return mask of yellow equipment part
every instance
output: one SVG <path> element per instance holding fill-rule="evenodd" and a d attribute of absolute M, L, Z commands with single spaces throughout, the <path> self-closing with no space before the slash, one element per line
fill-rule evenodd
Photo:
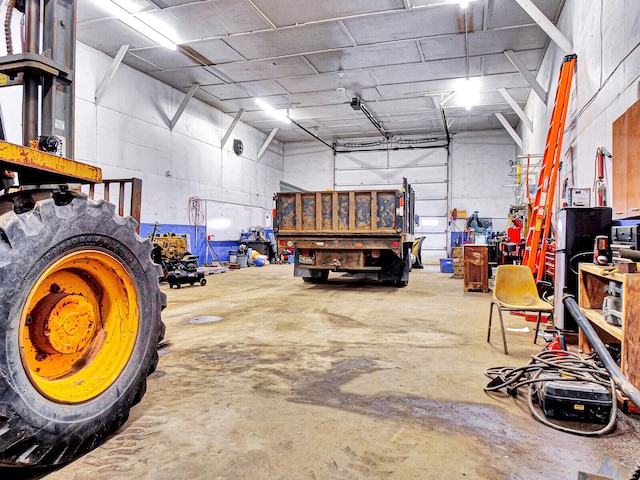
<path fill-rule="evenodd" d="M 128 269 L 109 254 L 98 250 L 80 250 L 64 256 L 46 269 L 30 291 L 22 311 L 19 334 L 23 366 L 34 386 L 45 396 L 54 401 L 71 404 L 85 402 L 101 394 L 118 378 L 126 366 L 135 345 L 139 326 L 138 300 L 135 287 Z"/>
<path fill-rule="evenodd" d="M 163 255 L 169 258 L 178 258 L 187 251 L 187 237 L 183 234 L 177 234 L 170 233 L 163 235 L 156 235 L 153 241 L 154 245 L 161 245 Z"/>
<path fill-rule="evenodd" d="M 18 171 L 21 176 L 21 183 L 25 183 L 22 178 L 23 174 L 27 176 L 34 175 L 38 177 L 38 184 L 63 182 L 100 183 L 102 179 L 102 172 L 100 168 L 85 164 L 50 153 L 31 148 L 0 141 L 0 168 L 12 171 Z"/>

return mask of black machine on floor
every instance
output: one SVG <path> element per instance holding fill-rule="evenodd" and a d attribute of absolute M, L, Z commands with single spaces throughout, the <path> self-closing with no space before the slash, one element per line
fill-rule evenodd
<path fill-rule="evenodd" d="M 160 279 L 160 282 L 166 280 L 172 289 L 174 287 L 179 288 L 184 284 L 194 285 L 196 282 L 203 286 L 207 283 L 205 277 L 204 270 L 198 266 L 197 261 L 198 257 L 187 252 L 179 258 L 173 258 L 167 257 L 164 253 L 161 245 L 156 244 L 151 252 L 151 256 L 154 262 L 162 266 L 163 271 L 163 275 Z"/>
<path fill-rule="evenodd" d="M 172 269 L 168 271 L 167 280 L 171 288 L 175 287 L 180 288 L 182 284 L 194 285 L 197 281 L 202 286 L 206 285 L 206 280 L 204 277 L 204 270 L 200 267 L 198 267 L 196 255 L 186 255 L 180 260 L 171 262 Z"/>
<path fill-rule="evenodd" d="M 609 390 L 603 386 L 589 382 L 569 382 L 550 379 L 550 380 L 536 384 L 537 389 L 536 393 L 539 404 L 546 416 L 551 418 L 568 421 L 589 422 L 606 424 L 610 418 L 612 406 L 612 399 Z"/>

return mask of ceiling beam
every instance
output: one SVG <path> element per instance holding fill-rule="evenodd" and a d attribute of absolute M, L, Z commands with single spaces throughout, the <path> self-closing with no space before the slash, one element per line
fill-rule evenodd
<path fill-rule="evenodd" d="M 273 139 L 279 130 L 279 128 L 274 128 L 270 133 L 269 135 L 260 149 L 257 155 L 257 160 L 259 160 L 265 152 L 271 143 Z"/>
<path fill-rule="evenodd" d="M 496 118 L 498 119 L 504 128 L 521 150 L 523 149 L 523 142 L 517 133 L 505 118 L 502 113 L 495 113 Z"/>
<path fill-rule="evenodd" d="M 170 122 L 170 130 L 174 130 L 173 129 L 179 120 L 185 109 L 187 105 L 194 95 L 199 87 L 199 83 L 194 83 L 191 87 L 189 91 L 183 99 L 175 114 Z"/>
<path fill-rule="evenodd" d="M 529 84 L 536 94 L 543 102 L 543 103 L 547 104 L 547 92 L 529 71 L 524 63 L 516 53 L 512 50 L 505 50 L 504 53 L 522 76 Z"/>
<path fill-rule="evenodd" d="M 98 88 L 95 95 L 95 106 L 99 105 L 102 97 L 106 90 L 108 85 L 112 79 L 116 72 L 129 48 L 128 44 L 121 46 L 118 52 L 114 58 L 113 58 L 112 62 Z"/>
<path fill-rule="evenodd" d="M 573 53 L 573 47 L 572 42 L 568 40 L 564 34 L 557 28 L 531 0 L 515 0 L 520 6 L 540 27 L 551 39 L 554 43 L 567 53 Z"/>
<path fill-rule="evenodd" d="M 267 16 L 260 8 L 256 6 L 254 2 L 252 0 L 248 0 L 249 2 L 256 11 L 269 23 L 272 29 L 277 29 L 277 27 Z"/>
<path fill-rule="evenodd" d="M 356 41 L 342 20 L 341 20 L 337 22 L 343 32 L 347 37 L 352 44 L 352 47 L 358 47 L 358 45 Z"/>
<path fill-rule="evenodd" d="M 533 126 L 532 122 L 516 101 L 508 92 L 505 88 L 498 88 L 498 91 L 511 107 L 514 111 L 524 123 L 531 133 L 533 130 Z"/>
<path fill-rule="evenodd" d="M 245 111 L 245 109 L 240 109 L 237 113 L 231 124 L 227 130 L 221 141 L 221 148 L 224 148 L 225 145 L 237 124 L 240 120 Z"/>

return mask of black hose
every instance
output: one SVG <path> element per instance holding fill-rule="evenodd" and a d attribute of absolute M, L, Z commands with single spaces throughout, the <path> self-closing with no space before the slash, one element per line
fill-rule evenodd
<path fill-rule="evenodd" d="M 550 350 L 533 355 L 529 363 L 522 367 L 496 367 L 486 370 L 485 375 L 492 379 L 484 389 L 488 393 L 496 392 L 504 390 L 512 396 L 517 396 L 517 392 L 520 387 L 527 386 L 527 403 L 532 414 L 536 420 L 555 429 L 568 433 L 586 436 L 598 436 L 606 434 L 615 429 L 617 417 L 617 404 L 615 400 L 615 385 L 607 370 L 598 366 L 590 359 L 584 359 L 576 353 L 565 351 Z M 588 382 L 608 388 L 610 393 L 612 408 L 606 425 L 598 430 L 576 430 L 547 420 L 534 405 L 534 399 L 538 393 L 537 385 L 548 381 L 561 382 Z"/>
<path fill-rule="evenodd" d="M 599 337 L 588 319 L 584 316 L 572 295 L 564 295 L 563 300 L 564 304 L 577 323 L 596 353 L 618 388 L 640 409 L 640 391 L 626 378 L 609 353 L 604 344 Z"/>

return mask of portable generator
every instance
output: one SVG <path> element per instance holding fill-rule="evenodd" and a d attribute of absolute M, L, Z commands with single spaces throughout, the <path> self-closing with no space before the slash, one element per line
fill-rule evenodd
<path fill-rule="evenodd" d="M 536 384 L 536 391 L 538 402 L 544 413 L 548 417 L 561 420 L 606 424 L 609 420 L 613 404 L 610 392 L 606 387 L 592 382 L 579 381 L 550 380 Z"/>

